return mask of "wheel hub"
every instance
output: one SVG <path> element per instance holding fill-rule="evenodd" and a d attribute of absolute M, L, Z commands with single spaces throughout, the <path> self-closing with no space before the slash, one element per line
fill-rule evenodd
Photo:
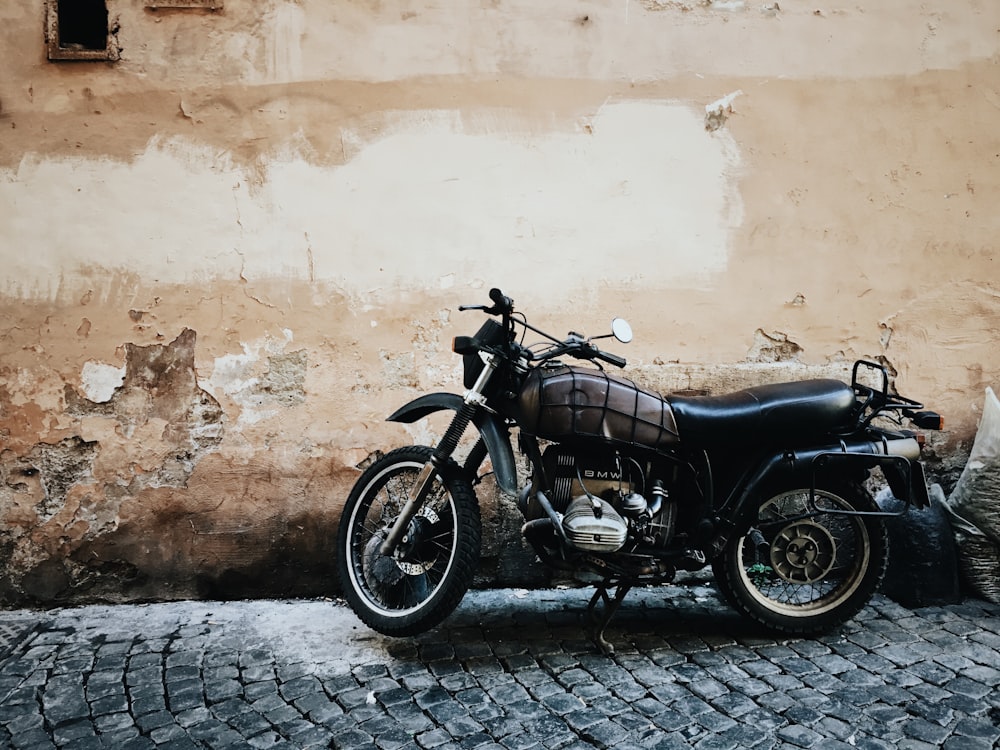
<path fill-rule="evenodd" d="M 771 542 L 770 555 L 772 567 L 786 581 L 798 584 L 814 582 L 822 579 L 830 572 L 836 559 L 836 542 L 829 530 L 814 521 L 806 520 L 790 524 L 782 529 Z"/>
<path fill-rule="evenodd" d="M 426 542 L 433 526 L 440 520 L 434 510 L 424 506 L 412 520 L 395 553 L 396 563 L 403 572 L 409 575 L 418 575 L 424 573 L 432 567 L 436 559 L 433 555 L 427 560 L 427 547 Z"/>

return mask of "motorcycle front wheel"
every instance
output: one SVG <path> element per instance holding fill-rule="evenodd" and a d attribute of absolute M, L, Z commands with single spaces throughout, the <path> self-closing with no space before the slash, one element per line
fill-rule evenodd
<path fill-rule="evenodd" d="M 723 595 L 737 610 L 774 632 L 792 635 L 817 635 L 841 624 L 859 612 L 876 591 L 884 575 L 888 560 L 888 535 L 882 518 L 853 514 L 878 510 L 868 493 L 861 486 L 849 485 L 824 489 L 816 488 L 814 508 L 810 506 L 808 489 L 785 491 L 772 495 L 759 504 L 756 517 L 744 532 L 731 540 L 712 568 Z"/>
<path fill-rule="evenodd" d="M 413 635 L 434 627 L 453 611 L 471 584 L 479 557 L 481 530 L 479 507 L 474 491 L 453 463 L 442 475 L 435 475 L 429 494 L 410 524 L 395 554 L 386 557 L 379 548 L 408 499 L 410 490 L 433 452 L 429 447 L 413 446 L 394 450 L 369 466 L 353 487 L 343 509 L 338 534 L 338 570 L 342 591 L 351 608 L 366 625 L 381 633 L 393 636 Z"/>

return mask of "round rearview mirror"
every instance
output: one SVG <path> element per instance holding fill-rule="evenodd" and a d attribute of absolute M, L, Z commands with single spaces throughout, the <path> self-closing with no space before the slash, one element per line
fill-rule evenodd
<path fill-rule="evenodd" d="M 629 343 L 633 337 L 633 332 L 629 323 L 625 320 L 621 318 L 615 318 L 612 322 L 612 332 L 615 338 L 622 343 Z"/>

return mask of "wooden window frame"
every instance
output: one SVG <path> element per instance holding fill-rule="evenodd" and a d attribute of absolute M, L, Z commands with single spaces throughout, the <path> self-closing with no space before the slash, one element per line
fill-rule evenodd
<path fill-rule="evenodd" d="M 223 9 L 223 0 L 146 0 L 145 7 L 152 10 L 163 9 L 202 9 L 216 11 Z"/>

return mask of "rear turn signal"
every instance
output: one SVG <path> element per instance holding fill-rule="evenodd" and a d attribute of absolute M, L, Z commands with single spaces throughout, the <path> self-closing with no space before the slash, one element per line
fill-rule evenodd
<path fill-rule="evenodd" d="M 943 417 L 935 412 L 929 411 L 921 411 L 913 414 L 912 419 L 913 423 L 919 428 L 933 430 L 941 430 L 945 427 Z"/>

